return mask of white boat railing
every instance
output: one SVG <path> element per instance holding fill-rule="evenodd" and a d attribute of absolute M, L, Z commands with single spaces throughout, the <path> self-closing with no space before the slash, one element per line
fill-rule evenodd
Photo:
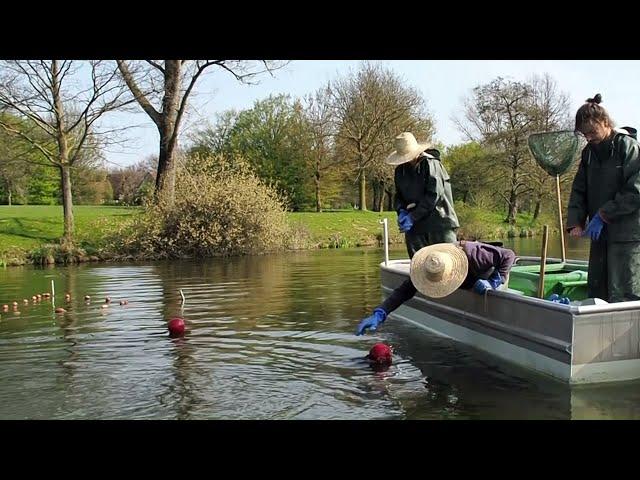
<path fill-rule="evenodd" d="M 386 217 L 379 221 L 383 226 L 384 246 L 384 258 L 385 266 L 388 266 L 389 260 L 388 243 L 388 220 Z"/>

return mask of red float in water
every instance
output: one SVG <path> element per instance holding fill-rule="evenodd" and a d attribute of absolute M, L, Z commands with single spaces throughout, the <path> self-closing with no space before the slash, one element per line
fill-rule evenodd
<path fill-rule="evenodd" d="M 179 336 L 184 335 L 185 331 L 185 324 L 184 319 L 180 318 L 172 318 L 168 323 L 168 329 L 171 336 Z"/>
<path fill-rule="evenodd" d="M 370 350 L 367 359 L 372 362 L 379 365 L 390 365 L 392 362 L 392 351 L 391 347 L 385 344 L 381 343 L 376 343 Z"/>

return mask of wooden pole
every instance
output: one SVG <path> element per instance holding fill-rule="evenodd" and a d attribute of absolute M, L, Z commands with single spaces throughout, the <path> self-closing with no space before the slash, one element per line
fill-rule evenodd
<path fill-rule="evenodd" d="M 543 298 L 544 294 L 544 278 L 546 262 L 548 241 L 548 225 L 544 225 L 543 230 L 543 242 L 542 247 L 540 268 L 539 279 L 538 294 L 538 298 Z"/>
<path fill-rule="evenodd" d="M 561 247 L 561 260 L 564 265 L 566 258 L 566 253 L 565 244 L 563 223 L 562 208 L 561 200 L 560 181 L 560 176 L 556 174 L 556 188 L 558 211 L 559 225 L 560 229 Z"/>

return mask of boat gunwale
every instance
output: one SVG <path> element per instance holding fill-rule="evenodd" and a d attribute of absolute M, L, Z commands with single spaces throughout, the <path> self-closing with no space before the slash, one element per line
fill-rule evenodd
<path fill-rule="evenodd" d="M 585 305 L 581 306 L 560 304 L 543 299 L 528 296 L 510 292 L 507 290 L 489 290 L 485 295 L 513 299 L 519 302 L 528 304 L 545 309 L 567 311 L 573 315 L 578 317 L 584 315 L 640 310 L 640 300 L 594 305 Z M 400 259 L 396 260 L 390 260 L 386 266 L 384 261 L 379 264 L 382 270 L 403 275 L 408 277 L 409 273 L 402 269 L 394 268 L 394 266 L 411 264 L 409 259 Z M 540 257 L 526 256 L 522 256 L 518 259 L 529 261 L 540 261 Z M 588 264 L 588 261 L 567 259 L 564 263 Z M 560 259 L 551 258 L 552 263 L 562 263 Z"/>

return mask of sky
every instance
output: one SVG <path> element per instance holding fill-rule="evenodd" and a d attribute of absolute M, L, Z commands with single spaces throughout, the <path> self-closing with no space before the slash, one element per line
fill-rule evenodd
<path fill-rule="evenodd" d="M 467 140 L 453 122 L 453 117 L 461 117 L 464 98 L 469 97 L 474 87 L 487 83 L 499 76 L 522 81 L 529 79 L 534 74 L 548 73 L 555 79 L 560 90 L 569 95 L 572 115 L 588 97 L 601 92 L 604 106 L 619 126 L 640 126 L 640 92 L 636 89 L 640 76 L 640 60 L 397 60 L 373 61 L 393 70 L 409 85 L 421 92 L 425 100 L 427 109 L 434 118 L 436 129 L 435 140 L 450 146 Z M 257 85 L 243 85 L 222 69 L 212 69 L 202 78 L 190 100 L 191 111 L 184 125 L 180 141 L 183 146 L 188 142 L 188 134 L 215 120 L 216 114 L 229 109 L 250 109 L 254 102 L 274 94 L 287 93 L 297 98 L 313 92 L 327 82 L 357 69 L 361 61 L 331 60 L 291 60 L 286 67 L 275 72 L 273 78 L 267 74 L 260 77 Z M 159 137 L 155 126 L 144 113 L 118 113 L 108 120 L 109 124 L 132 125 L 126 134 L 128 140 L 126 148 L 111 148 L 105 154 L 110 167 L 130 165 L 158 152 Z"/>

